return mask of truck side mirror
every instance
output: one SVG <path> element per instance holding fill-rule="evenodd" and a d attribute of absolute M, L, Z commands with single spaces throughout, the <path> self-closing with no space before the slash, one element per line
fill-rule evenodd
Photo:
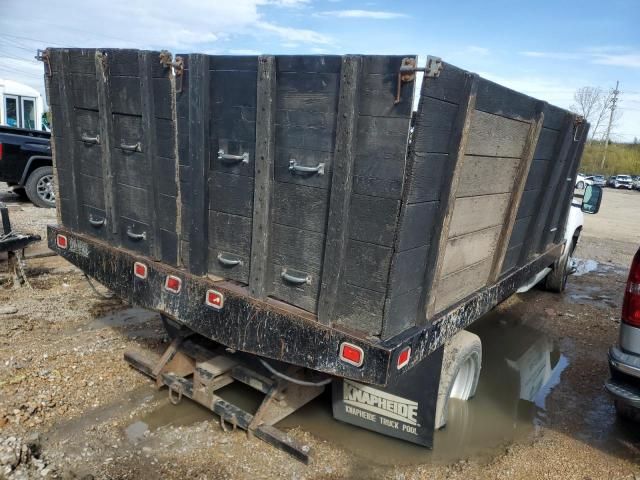
<path fill-rule="evenodd" d="M 582 212 L 589 214 L 595 214 L 599 211 L 603 192 L 602 187 L 595 185 L 587 185 L 585 189 L 581 207 Z"/>

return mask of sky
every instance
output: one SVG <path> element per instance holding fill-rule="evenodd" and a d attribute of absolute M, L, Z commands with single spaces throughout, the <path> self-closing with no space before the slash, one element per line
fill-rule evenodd
<path fill-rule="evenodd" d="M 579 1 L 551 0 L 464 0 L 437 2 L 427 0 L 383 1 L 333 0 L 125 0 L 0 0 L 0 77 L 20 81 L 35 87 L 44 93 L 42 64 L 33 59 L 36 49 L 49 47 L 83 47 L 167 49 L 175 53 L 246 54 L 417 54 L 422 66 L 428 54 L 438 56 L 451 63 L 514 89 L 565 108 L 572 106 L 574 91 L 583 86 L 594 86 L 609 90 L 620 80 L 620 119 L 612 132 L 614 140 L 629 142 L 640 136 L 640 0 Z"/>

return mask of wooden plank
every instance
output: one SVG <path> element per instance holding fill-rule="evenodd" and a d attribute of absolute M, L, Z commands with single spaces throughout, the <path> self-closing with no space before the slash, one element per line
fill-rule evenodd
<path fill-rule="evenodd" d="M 469 138 L 466 153 L 471 155 L 521 158 L 523 153 L 527 136 L 529 132 L 529 123 L 511 119 L 479 111 L 476 111 L 474 115 L 469 132 Z"/>
<path fill-rule="evenodd" d="M 514 183 L 514 179 L 518 173 L 520 163 L 519 159 L 512 158 L 473 156 L 466 156 L 463 164 L 457 196 L 458 198 L 462 197 L 483 195 L 501 193 L 506 193 L 512 191 Z"/>
<path fill-rule="evenodd" d="M 99 118 L 101 138 L 102 158 L 102 176 L 104 187 L 104 205 L 108 225 L 112 234 L 117 234 L 118 228 L 118 207 L 114 199 L 115 191 L 114 172 L 112 154 L 112 147 L 113 117 L 111 107 L 111 99 L 112 93 L 108 70 L 108 56 L 99 51 L 96 51 L 95 58 L 95 72 L 97 88 L 97 98 L 99 110 Z"/>
<path fill-rule="evenodd" d="M 510 203 L 506 212 L 504 224 L 495 252 L 492 269 L 489 278 L 489 283 L 495 282 L 498 278 L 502 270 L 502 267 L 516 219 L 520 203 L 530 168 L 541 132 L 544 121 L 544 116 L 545 102 L 539 102 L 536 108 L 536 113 L 535 118 L 530 127 L 525 144 L 522 158 L 516 175 L 515 175 Z"/>
<path fill-rule="evenodd" d="M 72 114 L 73 108 L 71 98 L 72 93 L 71 76 L 69 72 L 70 65 L 69 52 L 67 49 L 61 51 L 61 60 L 59 65 L 60 87 L 60 104 L 61 116 L 64 121 L 63 127 L 60 130 L 64 132 L 64 136 L 62 144 L 65 148 L 56 148 L 56 156 L 55 163 L 58 168 L 63 164 L 69 171 L 68 177 L 70 181 L 70 185 L 65 185 L 65 189 L 70 188 L 70 192 L 65 192 L 71 201 L 63 204 L 61 201 L 61 218 L 65 225 L 72 228 L 77 229 L 79 225 L 79 197 L 80 189 L 77 185 L 78 181 L 77 177 L 80 170 L 75 153 L 75 141 L 71 137 L 74 130 L 72 120 Z M 60 162 L 61 157 L 68 155 L 63 162 Z M 59 173 L 58 177 L 63 177 Z M 68 215 L 63 214 L 68 211 Z"/>
<path fill-rule="evenodd" d="M 211 175 L 209 181 L 209 209 L 231 214 L 251 217 L 252 213 L 254 189 L 254 178 L 247 176 L 230 174 L 214 171 Z"/>
<path fill-rule="evenodd" d="M 391 248 L 358 241 L 350 239 L 347 242 L 347 247 L 344 270 L 344 277 L 345 281 L 351 284 L 379 292 L 384 296 L 387 287 L 392 253 Z"/>
<path fill-rule="evenodd" d="M 527 261 L 530 255 L 537 252 L 543 233 L 546 222 L 548 218 L 554 195 L 554 191 L 562 178 L 562 169 L 558 164 L 563 162 L 567 155 L 571 146 L 573 138 L 573 128 L 574 116 L 566 113 L 564 122 L 561 133 L 558 137 L 555 148 L 555 152 L 552 158 L 543 185 L 549 186 L 544 190 L 540 191 L 538 198 L 538 204 L 531 219 L 528 230 L 521 252 L 518 264 Z"/>
<path fill-rule="evenodd" d="M 189 241 L 190 246 L 189 259 L 189 270 L 196 275 L 204 275 L 207 271 L 208 237 L 208 194 L 209 140 L 209 92 L 210 72 L 208 66 L 208 56 L 199 54 L 189 55 L 189 69 L 185 73 L 189 78 L 188 102 L 189 106 L 189 163 L 191 167 L 190 196 L 188 203 L 190 212 Z"/>
<path fill-rule="evenodd" d="M 498 225 L 490 228 L 449 239 L 445 252 L 442 270 L 442 275 L 445 276 L 468 267 L 489 257 L 493 257 L 502 228 L 502 226 Z"/>
<path fill-rule="evenodd" d="M 141 111 L 142 109 L 142 124 L 146 134 L 142 136 L 142 151 L 146 157 L 151 179 L 147 188 L 148 200 L 151 207 L 150 212 L 150 226 L 152 230 L 154 239 L 151 249 L 154 259 L 162 259 L 160 225 L 158 217 L 158 210 L 160 206 L 158 186 L 159 169 L 157 163 L 157 145 L 151 133 L 156 131 L 156 119 L 152 71 L 153 63 L 157 61 L 157 54 L 149 51 L 138 51 L 138 62 L 140 74 L 139 84 Z"/>
<path fill-rule="evenodd" d="M 256 130 L 256 146 L 255 151 L 260 153 L 256 155 L 255 164 L 254 200 L 253 215 L 251 257 L 249 288 L 252 296 L 258 298 L 264 298 L 267 292 L 270 240 L 271 206 L 272 202 L 274 178 L 275 140 L 276 75 L 276 62 L 274 56 L 260 56 L 258 60 L 257 97 Z"/>
<path fill-rule="evenodd" d="M 395 238 L 397 220 L 400 207 L 400 201 L 398 200 L 362 195 L 354 193 L 351 197 L 349 238 L 385 246 L 392 246 Z"/>
<path fill-rule="evenodd" d="M 511 194 L 509 193 L 485 195 L 459 198 L 455 199 L 452 216 L 449 227 L 449 238 L 454 237 L 481 230 L 490 227 L 503 224 L 504 220 L 504 216 L 510 200 Z"/>
<path fill-rule="evenodd" d="M 362 58 L 358 56 L 345 56 L 342 60 L 335 145 L 332 166 L 333 171 L 332 176 L 327 227 L 318 310 L 318 320 L 328 326 L 334 319 L 339 288 L 341 284 L 345 266 L 345 259 L 348 247 L 350 206 L 352 189 L 352 181 L 355 159 L 355 141 L 357 133 L 357 104 L 362 65 Z"/>
<path fill-rule="evenodd" d="M 488 258 L 465 269 L 451 274 L 442 278 L 438 283 L 436 288 L 435 297 L 434 312 L 438 313 L 470 295 L 484 286 L 490 273 L 492 265 L 492 259 Z"/>
<path fill-rule="evenodd" d="M 325 233 L 327 223 L 329 200 L 326 190 L 295 184 L 274 182 L 272 187 L 273 195 L 271 207 L 273 222 L 319 233 Z M 256 177 L 256 186 L 258 181 Z"/>
<path fill-rule="evenodd" d="M 417 318 L 418 324 L 425 324 L 433 315 L 436 305 L 436 290 L 434 286 L 440 277 L 447 243 L 450 233 L 449 231 L 454 211 L 455 200 L 471 124 L 475 113 L 475 105 L 479 81 L 479 77 L 474 74 L 465 73 L 464 95 L 458 108 L 449 146 L 449 158 L 451 162 L 451 181 L 445 181 L 442 188 L 439 218 L 440 229 L 435 251 L 429 264 L 425 270 L 425 279 Z M 422 310 L 425 314 L 421 315 Z"/>

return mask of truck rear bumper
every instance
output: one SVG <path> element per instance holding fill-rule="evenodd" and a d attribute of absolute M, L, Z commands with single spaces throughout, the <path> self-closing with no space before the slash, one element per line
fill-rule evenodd
<path fill-rule="evenodd" d="M 431 324 L 412 328 L 392 339 L 384 341 L 318 323 L 313 315 L 276 300 L 263 301 L 250 298 L 244 288 L 234 283 L 191 274 L 185 271 L 71 231 L 65 227 L 48 226 L 48 247 L 130 303 L 164 314 L 198 333 L 227 347 L 357 381 L 382 386 L 392 383 L 427 356 L 434 352 L 461 329 L 465 328 L 512 294 L 538 272 L 552 264 L 561 254 L 562 244 L 555 245 L 531 262 L 440 314 Z M 362 349 L 364 361 L 360 367 L 339 360 L 338 353 L 342 342 L 348 342 Z M 224 294 L 224 307 L 219 310 L 207 305 L 205 299 L 209 288 Z M 176 276 L 182 281 L 179 293 L 173 293 L 164 288 L 167 275 Z M 135 277 L 133 270 L 135 261 L 147 266 L 146 279 Z M 399 354 L 411 347 L 410 360 L 401 368 L 397 368 Z M 66 237 L 65 248 L 58 247 L 56 239 L 59 234 Z"/>

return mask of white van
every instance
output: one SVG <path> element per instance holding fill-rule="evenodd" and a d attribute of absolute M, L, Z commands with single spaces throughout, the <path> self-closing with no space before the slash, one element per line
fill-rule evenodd
<path fill-rule="evenodd" d="M 42 116 L 44 109 L 44 104 L 41 94 L 35 89 L 24 84 L 15 81 L 0 79 L 0 125 L 35 130 L 42 130 Z"/>

